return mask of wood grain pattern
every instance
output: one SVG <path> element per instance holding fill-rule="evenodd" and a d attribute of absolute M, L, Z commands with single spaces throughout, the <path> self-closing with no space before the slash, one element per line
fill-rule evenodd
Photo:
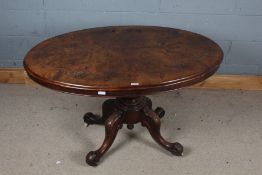
<path fill-rule="evenodd" d="M 24 77 L 25 77 L 24 74 L 24 69 L 17 69 L 13 68 L 15 69 L 8 68 L 10 69 L 6 68 L 8 69 L 0 69 L 0 83 L 20 84 L 23 84 L 25 82 Z"/>
<path fill-rule="evenodd" d="M 246 90 L 262 90 L 262 76 L 252 76 L 232 75 L 217 75 L 211 77 L 205 81 L 202 82 L 192 86 L 192 88 L 198 88 L 217 89 L 227 89 Z"/>
<path fill-rule="evenodd" d="M 97 96 L 97 91 L 105 91 L 107 96 L 123 96 L 149 94 L 156 92 L 171 90 L 194 84 L 203 80 L 212 75 L 218 69 L 223 57 L 222 49 L 213 41 L 201 35 L 181 30 L 161 27 L 129 26 L 120 26 L 118 27 L 108 27 L 89 29 L 73 32 L 58 36 L 47 40 L 39 44 L 30 51 L 26 56 L 24 62 L 25 69 L 31 78 L 40 84 L 50 88 L 67 92 L 74 93 Z"/>

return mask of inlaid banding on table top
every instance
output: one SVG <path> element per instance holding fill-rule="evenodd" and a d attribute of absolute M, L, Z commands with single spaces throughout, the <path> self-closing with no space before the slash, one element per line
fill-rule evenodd
<path fill-rule="evenodd" d="M 159 91 L 159 89 L 153 90 L 154 87 L 174 85 L 174 88 L 179 88 L 179 85 L 184 86 L 183 81 L 189 85 L 202 80 L 216 71 L 223 58 L 223 54 L 219 46 L 211 40 L 201 35 L 181 30 L 161 27 L 139 26 L 118 26 L 116 27 L 106 27 L 76 31 L 65 34 L 43 41 L 32 49 L 26 56 L 24 63 L 25 68 L 31 78 L 36 79 L 43 84 L 55 84 L 57 89 L 67 86 L 91 89 L 95 89 L 99 87 L 106 91 L 112 91 L 133 89 L 138 91 L 145 86 L 154 91 Z M 131 83 L 138 83 L 136 86 Z"/>

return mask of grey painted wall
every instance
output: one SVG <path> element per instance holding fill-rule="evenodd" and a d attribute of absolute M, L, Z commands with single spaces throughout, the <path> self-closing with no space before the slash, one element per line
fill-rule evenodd
<path fill-rule="evenodd" d="M 262 0 L 0 0 L 0 67 L 21 67 L 23 58 L 26 52 L 33 46 L 44 39 L 62 33 L 85 28 L 110 25 L 124 25 L 133 24 L 166 26 L 184 29 L 203 34 L 213 39 L 220 44 L 224 51 L 225 55 L 225 59 L 219 71 L 220 73 L 235 74 L 245 74 L 262 75 Z"/>

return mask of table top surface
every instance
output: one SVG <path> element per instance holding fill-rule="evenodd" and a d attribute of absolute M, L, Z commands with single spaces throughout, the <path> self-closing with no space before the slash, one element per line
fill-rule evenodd
<path fill-rule="evenodd" d="M 65 92 L 96 96 L 133 96 L 171 90 L 194 84 L 204 80 L 216 72 L 223 58 L 223 53 L 220 47 L 213 41 L 201 35 L 187 31 L 163 27 L 143 26 L 115 26 L 111 27 L 106 27 L 87 29 L 68 33 L 48 39 L 40 43 L 30 50 L 26 56 L 24 62 L 25 69 L 30 77 L 41 85 L 57 90 Z"/>

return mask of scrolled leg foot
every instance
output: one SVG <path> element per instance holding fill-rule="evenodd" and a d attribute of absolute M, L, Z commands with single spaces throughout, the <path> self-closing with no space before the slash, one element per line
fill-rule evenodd
<path fill-rule="evenodd" d="M 160 132 L 160 127 L 161 125 L 160 118 L 156 112 L 149 108 L 145 108 L 144 111 L 144 117 L 141 122 L 143 127 L 144 125 L 148 130 L 152 137 L 156 142 L 174 155 L 178 156 L 182 156 L 183 152 L 183 147 L 180 143 L 176 142 L 175 143 L 171 143 L 165 140 L 162 136 Z"/>
<path fill-rule="evenodd" d="M 91 151 L 87 154 L 86 159 L 86 163 L 91 166 L 97 166 L 97 165 L 99 161 L 100 157 L 96 156 L 98 155 L 93 151 Z"/>
<path fill-rule="evenodd" d="M 165 110 L 161 107 L 157 107 L 154 111 L 160 118 L 163 118 L 165 114 Z"/>
<path fill-rule="evenodd" d="M 173 155 L 178 156 L 182 156 L 183 154 L 183 147 L 180 143 L 176 142 L 174 143 L 172 143 L 169 150 Z"/>
<path fill-rule="evenodd" d="M 85 114 L 83 118 L 84 121 L 87 126 L 94 124 L 104 124 L 104 122 L 105 122 L 103 118 L 98 115 L 94 114 L 90 112 L 89 112 Z"/>

